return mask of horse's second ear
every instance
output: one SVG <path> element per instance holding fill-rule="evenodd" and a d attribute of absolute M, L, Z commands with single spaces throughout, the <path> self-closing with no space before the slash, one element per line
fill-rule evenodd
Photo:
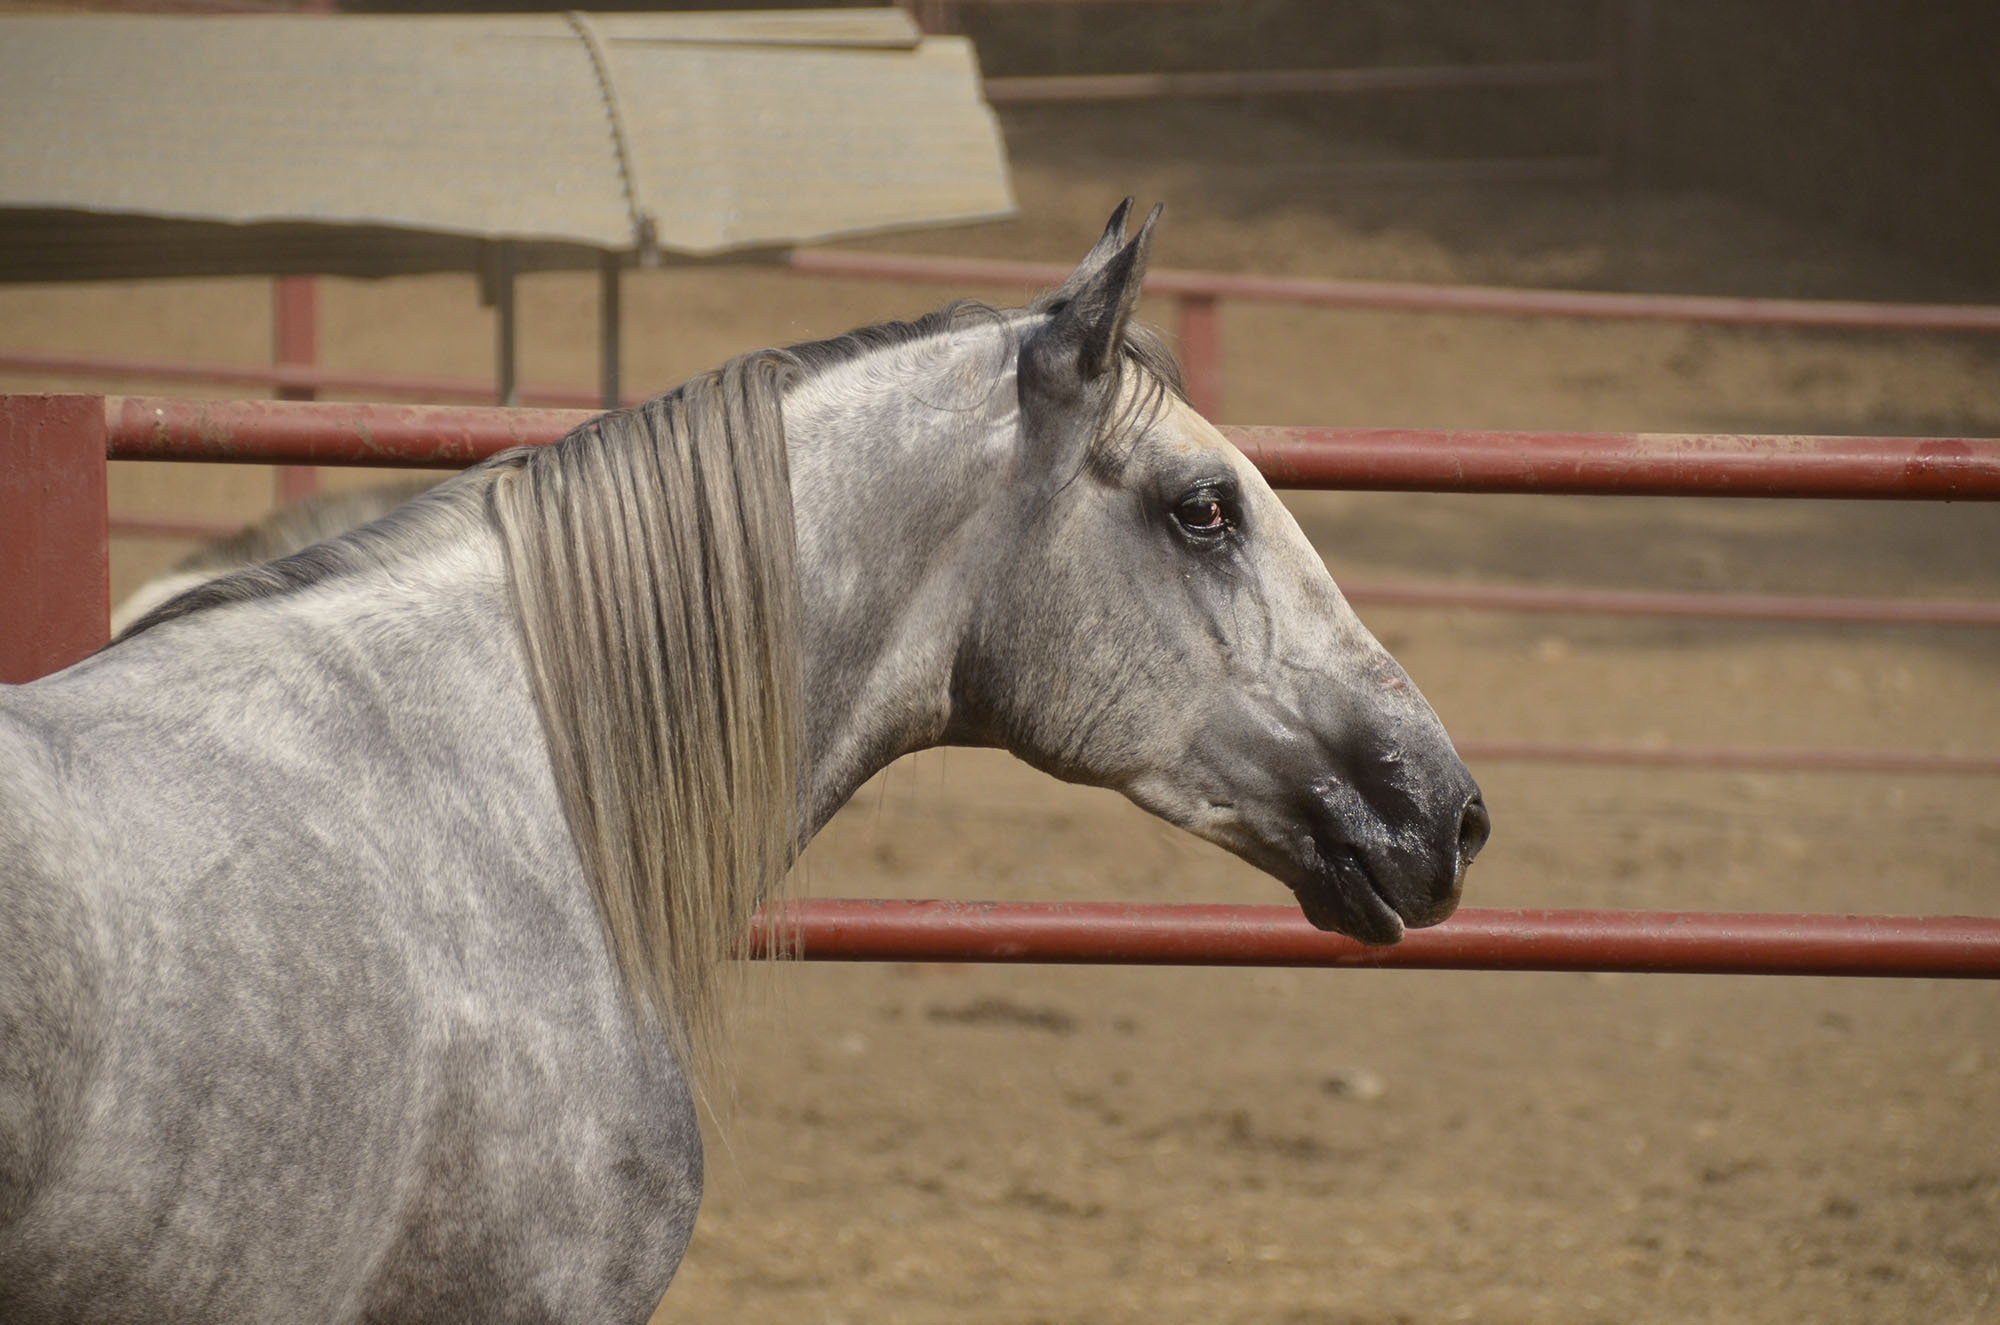
<path fill-rule="evenodd" d="M 1045 302 L 1067 301 L 1082 289 L 1094 276 L 1098 275 L 1117 253 L 1126 246 L 1126 226 L 1134 201 L 1129 195 L 1116 208 L 1099 239 L 1061 286 L 1048 297 Z"/>
<path fill-rule="evenodd" d="M 1155 204 L 1136 235 L 1080 281 L 1073 277 L 1060 294 L 1066 296 L 1037 340 L 1039 367 L 1060 377 L 1074 372 L 1081 386 L 1090 383 L 1115 364 L 1131 314 L 1137 304 L 1145 272 L 1151 231 L 1163 208 Z M 1123 207 L 1113 223 L 1122 231 Z"/>

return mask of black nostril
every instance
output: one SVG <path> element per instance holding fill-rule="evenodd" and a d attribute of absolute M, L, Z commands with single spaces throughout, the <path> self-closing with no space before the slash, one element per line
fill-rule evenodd
<path fill-rule="evenodd" d="M 1475 793 L 1462 811 L 1458 835 L 1458 860 L 1461 868 L 1471 862 L 1488 840 L 1491 826 L 1490 817 L 1480 795 Z"/>

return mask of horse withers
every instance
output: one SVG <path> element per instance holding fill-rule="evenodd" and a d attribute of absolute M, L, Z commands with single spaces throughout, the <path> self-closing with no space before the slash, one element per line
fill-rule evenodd
<path fill-rule="evenodd" d="M 1106 786 L 1264 868 L 1290 887 L 1313 923 L 1377 944 L 1449 915 L 1488 824 L 1475 786 L 1416 688 L 1356 619 L 1292 519 L 1251 466 L 1183 400 L 1171 355 L 1131 319 L 1156 211 L 1128 241 L 1126 205 L 1066 283 L 1021 310 L 958 303 L 924 319 L 741 358 L 658 399 L 468 470 L 358 530 L 197 585 L 139 618 L 101 653 L 41 682 L 0 691 L 0 1318 L 12 1320 L 645 1318 L 667 1286 L 692 1233 L 703 1165 L 692 1081 L 715 1042 L 718 977 L 806 839 L 872 774 L 903 753 L 945 743 L 1000 746 L 1063 779 Z"/>
<path fill-rule="evenodd" d="M 111 610 L 110 631 L 114 637 L 169 600 L 230 571 L 283 557 L 381 518 L 434 485 L 433 479 L 403 479 L 373 486 L 316 494 L 276 509 L 233 534 L 197 548 L 166 571 L 147 580 Z"/>

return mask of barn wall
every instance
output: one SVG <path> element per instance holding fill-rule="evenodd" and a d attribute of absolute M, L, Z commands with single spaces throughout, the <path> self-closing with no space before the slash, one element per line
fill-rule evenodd
<path fill-rule="evenodd" d="M 1643 78 L 1632 99 L 1642 133 L 1633 174 L 1640 183 L 1717 187 L 1917 253 L 1990 298 L 2000 283 L 2000 0 L 1526 0 L 1192 0 L 1169 4 L 990 5 L 967 0 L 955 20 L 976 41 L 987 72 L 1000 75 L 1590 58 L 1598 48 L 1607 4 L 1645 17 Z M 1597 110 L 1590 93 L 1567 88 L 1364 98 L 1272 98 L 1265 103 L 1330 129 L 1376 136 L 1409 149 L 1443 156 L 1586 153 L 1596 149 Z M 842 6 L 882 0 L 598 0 L 597 9 Z M 554 0 L 337 0 L 352 10 L 544 9 Z"/>
<path fill-rule="evenodd" d="M 1714 187 L 1924 255 L 1936 266 L 1991 289 L 2000 279 L 2000 0 L 1931 0 L 1906 6 L 1875 0 L 1382 0 L 1240 0 L 1236 3 L 967 6 L 960 13 L 994 74 L 1587 59 L 1598 50 L 1608 5 L 1646 34 L 1634 103 L 1642 129 L 1633 176 L 1639 183 Z M 1446 156 L 1587 153 L 1595 149 L 1598 115 L 1591 93 L 1579 90 L 1533 89 L 1363 98 L 1279 98 L 1268 103 L 1329 129 L 1375 135 L 1412 150 Z"/>
<path fill-rule="evenodd" d="M 1647 125 L 1638 165 L 1645 181 L 1717 186 L 1914 251 L 1990 290 L 2000 279 L 2000 5 L 1989 0 L 1929 0 L 1917 6 L 1865 0 L 1650 0 L 1650 38 L 1642 100 Z"/>

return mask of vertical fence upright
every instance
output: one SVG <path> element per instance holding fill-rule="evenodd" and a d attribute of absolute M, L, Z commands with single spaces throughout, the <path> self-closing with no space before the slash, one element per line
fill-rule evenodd
<path fill-rule="evenodd" d="M 317 283 L 313 276 L 281 276 L 273 281 L 273 358 L 279 368 L 314 368 L 317 361 Z M 277 471 L 276 495 L 280 504 L 290 504 L 311 495 L 317 488 L 317 471 L 305 466 L 284 466 Z M 275 395 L 284 400 L 315 400 L 316 388 L 297 384 L 280 384 Z"/>
<path fill-rule="evenodd" d="M 75 661 L 101 645 L 107 637 L 109 609 L 108 535 L 106 494 L 107 425 L 101 396 L 0 395 L 0 683 L 22 683 Z"/>

